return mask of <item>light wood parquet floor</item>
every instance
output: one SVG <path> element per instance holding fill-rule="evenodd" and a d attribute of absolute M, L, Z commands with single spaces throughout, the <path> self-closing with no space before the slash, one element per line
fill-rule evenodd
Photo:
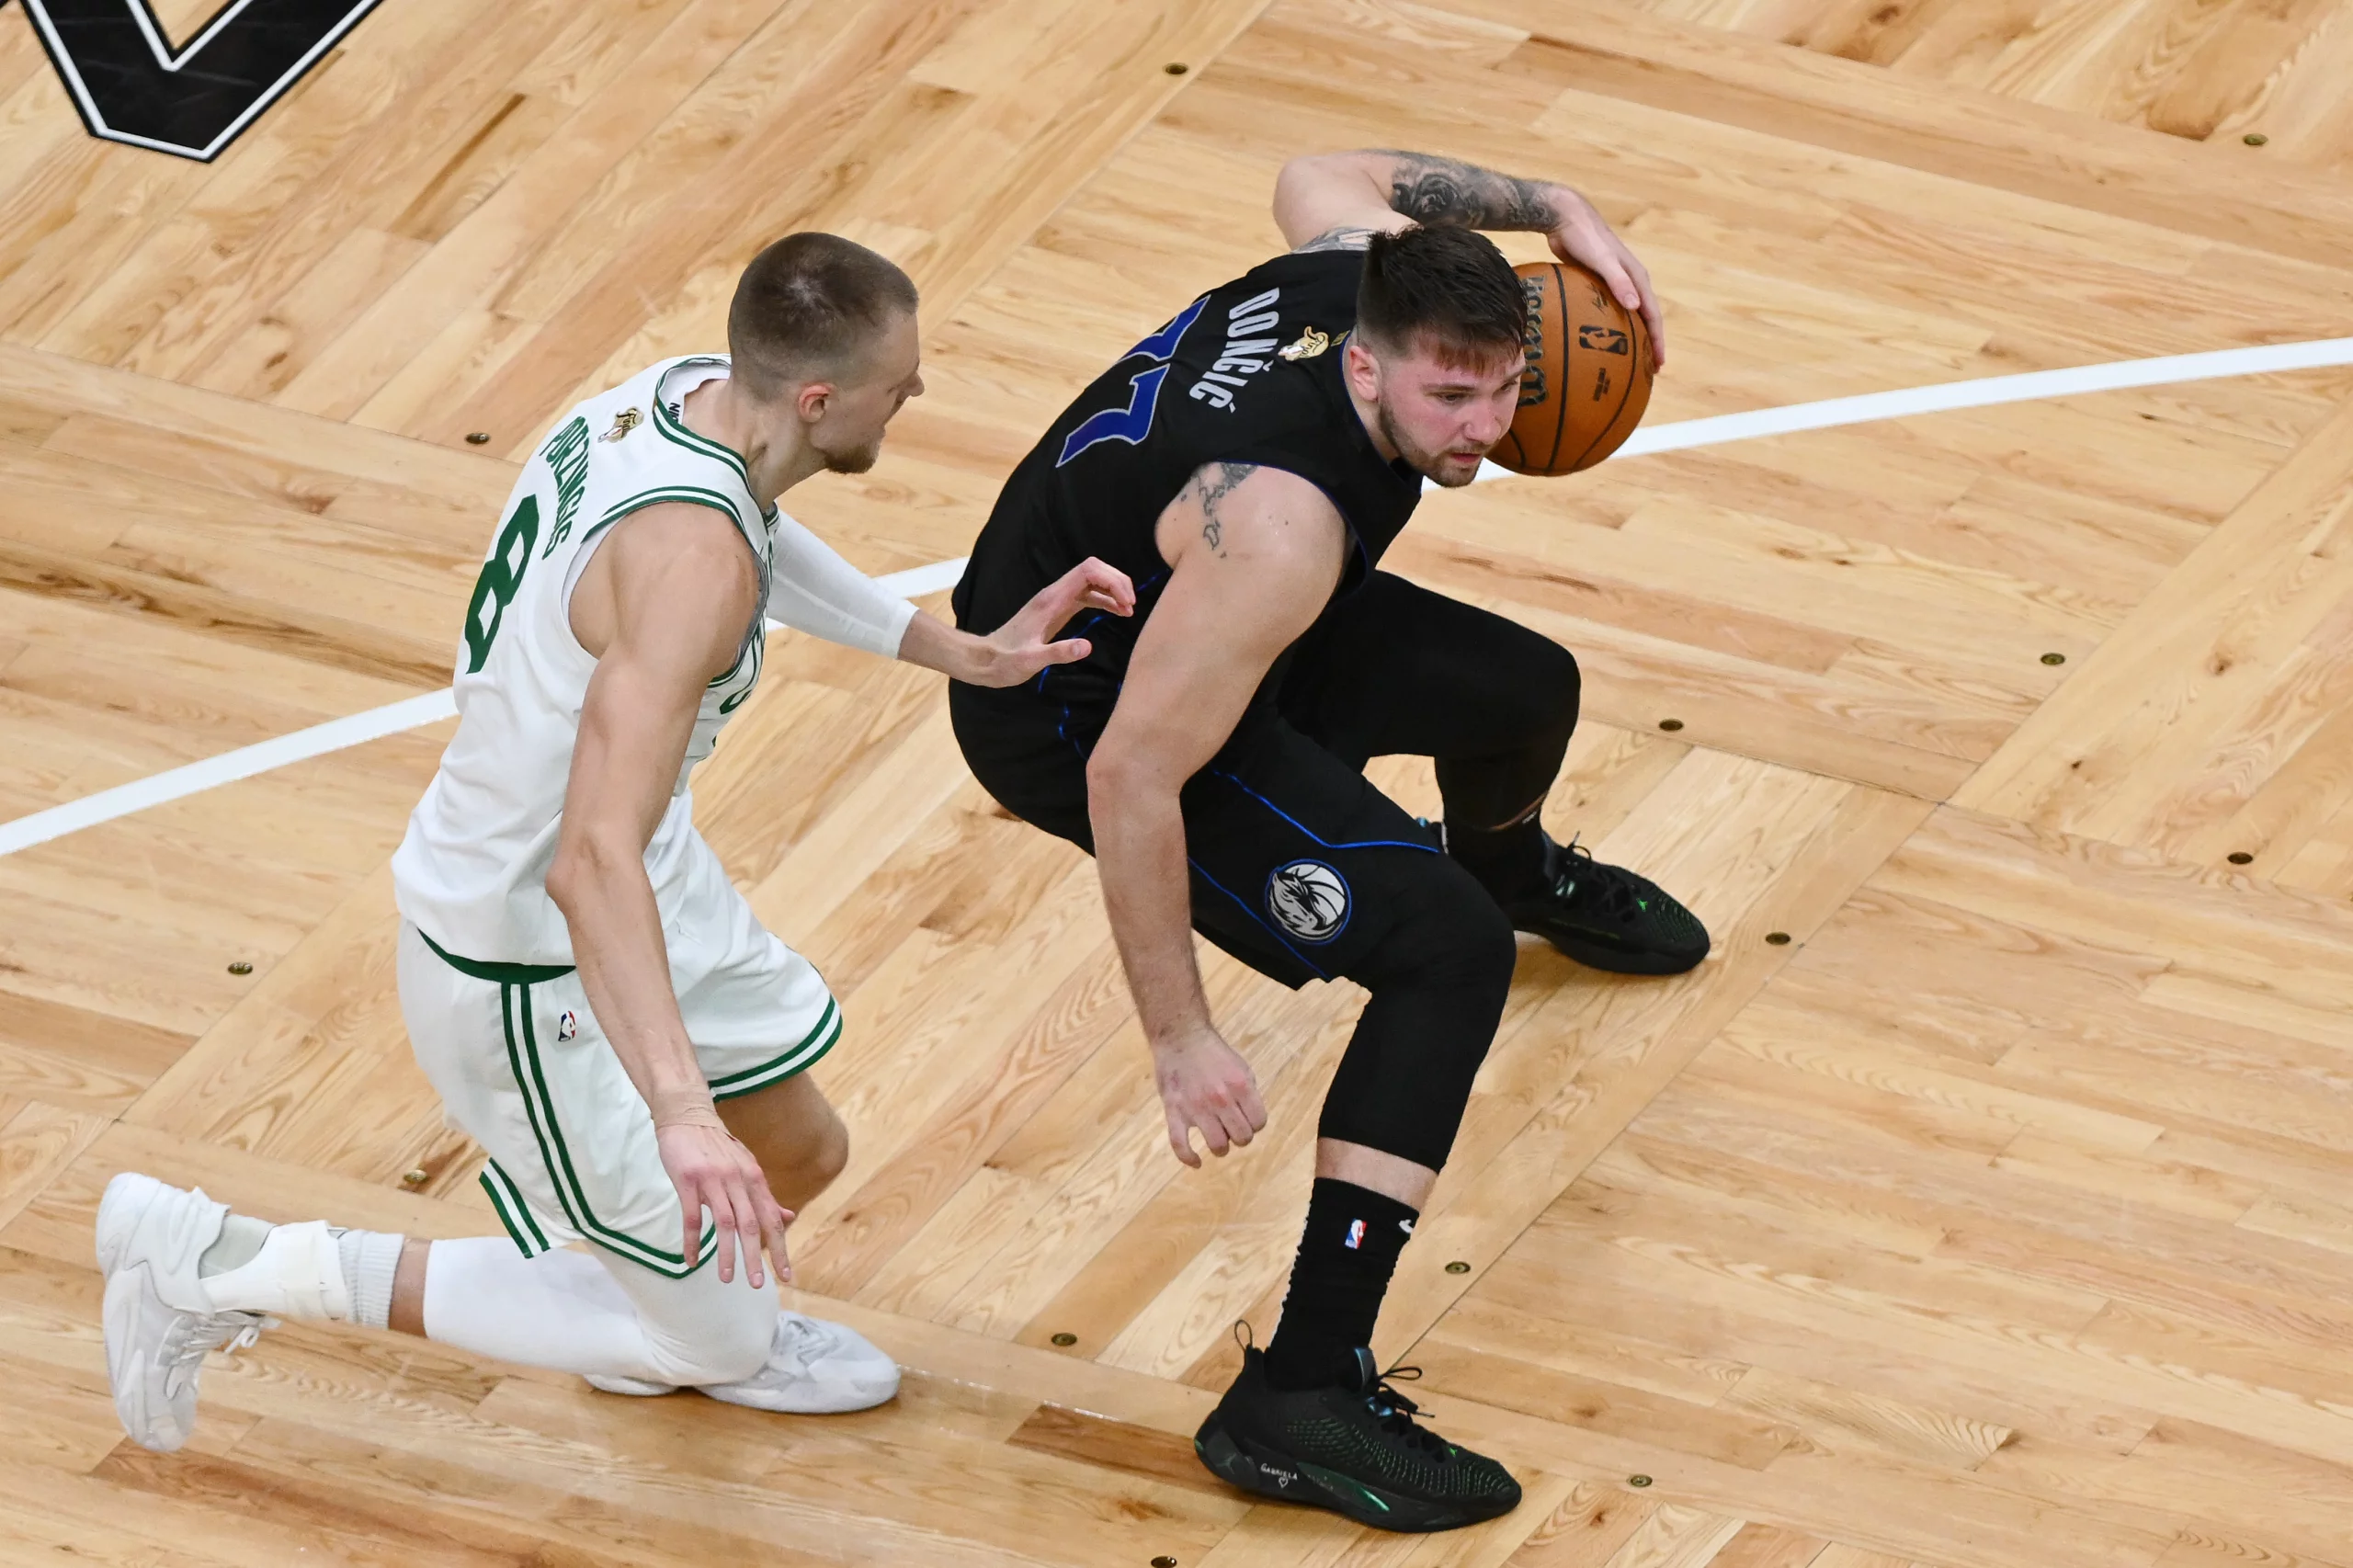
<path fill-rule="evenodd" d="M 1196 1176 L 1172 1163 L 1086 862 L 996 811 L 961 769 L 935 678 L 791 638 L 696 788 L 705 829 L 767 919 L 827 972 L 851 1028 L 819 1076 L 854 1126 L 853 1167 L 794 1232 L 803 1284 L 912 1369 L 894 1407 L 799 1423 L 686 1399 L 642 1403 L 388 1337 L 287 1329 L 211 1371 L 196 1445 L 159 1458 L 122 1441 L 106 1398 L 89 1225 L 106 1176 L 134 1165 L 264 1212 L 454 1236 L 488 1229 L 470 1146 L 444 1130 L 400 1031 L 384 862 L 447 731 L 396 735 L 0 859 L 0 1563 L 527 1565 L 1147 1563 L 1199 1568 L 2329 1568 L 2353 1553 L 2353 371 L 2314 371 L 1938 415 L 1651 458 L 1432 498 L 1392 559 L 1417 579 L 1515 614 L 1578 653 L 1588 710 L 1547 820 L 1683 893 L 1718 933 L 1717 956 L 1672 983 L 1599 978 L 1530 945 L 1460 1144 L 1392 1294 L 1379 1348 L 1420 1365 L 1441 1428 L 1518 1466 L 1528 1503 L 1483 1529 L 1415 1541 L 1239 1499 L 1194 1467 L 1188 1437 L 1232 1369 L 1231 1322 L 1271 1324 L 1305 1191 L 1314 1108 L 1359 999 L 1344 986 L 1288 993 L 1213 959 L 1212 998 L 1267 1086 L 1274 1128 L 1248 1154 Z M 1267 189 L 1288 153 L 1359 143 L 1422 147 L 1578 183 L 1642 250 L 1665 294 L 1674 357 L 1654 421 L 1962 378 L 2353 331 L 2353 8 L 2341 0 L 1120 0 L 405 1 L 381 8 L 213 166 L 88 140 L 23 23 L 0 14 L 0 814 L 14 815 L 446 683 L 454 627 L 516 458 L 567 403 L 661 355 L 714 345 L 741 260 L 778 232 L 831 227 L 898 256 L 925 288 L 928 381 L 872 474 L 798 493 L 795 512 L 878 573 L 961 554 L 1006 471 L 1078 383 L 1178 302 L 1275 249 Z M 1409 805 L 1435 800 L 1416 768 L 1376 765 Z"/>

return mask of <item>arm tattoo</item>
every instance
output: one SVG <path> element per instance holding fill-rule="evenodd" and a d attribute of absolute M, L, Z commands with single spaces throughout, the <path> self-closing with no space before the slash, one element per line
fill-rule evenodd
<path fill-rule="evenodd" d="M 1426 225 L 1454 225 L 1490 230 L 1551 231 L 1562 222 L 1562 215 L 1544 183 L 1506 176 L 1454 159 L 1405 152 L 1390 152 L 1393 160 L 1390 202 L 1392 209 Z"/>
<path fill-rule="evenodd" d="M 1218 504 L 1256 471 L 1256 464 L 1219 461 L 1206 465 L 1192 477 L 1188 487 L 1195 492 L 1205 519 L 1201 535 L 1207 546 L 1222 559 L 1226 554 L 1222 545 L 1224 523 L 1218 514 Z"/>
<path fill-rule="evenodd" d="M 1296 253 L 1364 249 L 1374 231 L 1364 227 L 1342 226 L 1329 229 L 1296 247 Z"/>

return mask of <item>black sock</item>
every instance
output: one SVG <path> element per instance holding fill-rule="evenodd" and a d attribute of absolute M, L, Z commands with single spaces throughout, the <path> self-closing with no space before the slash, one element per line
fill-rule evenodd
<path fill-rule="evenodd" d="M 1528 820 L 1495 830 L 1468 829 L 1448 823 L 1444 840 L 1449 856 L 1466 868 L 1498 902 L 1506 902 L 1539 892 L 1542 888 L 1545 867 L 1544 835 L 1540 822 L 1532 812 Z"/>
<path fill-rule="evenodd" d="M 1267 1349 L 1267 1375 L 1273 1388 L 1288 1391 L 1354 1383 L 1358 1375 L 1357 1348 L 1369 1345 L 1383 1296 L 1418 1211 L 1392 1198 L 1336 1178 L 1319 1177 L 1314 1182 L 1308 1214 L 1277 1334 Z"/>

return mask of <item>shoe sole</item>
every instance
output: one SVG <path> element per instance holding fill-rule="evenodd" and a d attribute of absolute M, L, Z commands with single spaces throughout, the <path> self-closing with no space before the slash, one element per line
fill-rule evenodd
<path fill-rule="evenodd" d="M 808 1415 L 847 1414 L 874 1408 L 894 1398 L 899 1386 L 895 1381 L 883 1392 L 860 1391 L 847 1396 L 855 1403 L 841 1403 L 836 1400 L 770 1403 L 757 1402 L 725 1392 L 726 1384 L 697 1388 L 692 1391 L 722 1403 L 779 1414 Z M 685 1391 L 681 1387 L 623 1378 L 583 1377 L 591 1386 L 604 1392 L 642 1398 L 661 1397 Z"/>
<path fill-rule="evenodd" d="M 1647 976 L 1662 976 L 1684 973 L 1697 967 L 1707 956 L 1705 949 L 1693 956 L 1659 953 L 1629 953 L 1608 946 L 1546 930 L 1519 927 L 1549 942 L 1563 955 L 1584 966 L 1608 972 Z"/>
<path fill-rule="evenodd" d="M 663 1397 L 680 1392 L 680 1386 L 665 1384 L 620 1377 L 606 1377 L 583 1374 L 584 1381 L 598 1392 L 638 1398 Z"/>
<path fill-rule="evenodd" d="M 1256 1495 L 1327 1509 L 1368 1527 L 1398 1533 L 1426 1533 L 1466 1527 L 1509 1512 L 1519 1501 L 1518 1495 L 1502 1507 L 1480 1508 L 1463 1505 L 1438 1505 L 1370 1486 L 1310 1462 L 1275 1454 L 1233 1437 L 1212 1415 L 1195 1437 L 1196 1454 L 1205 1467 L 1228 1483 Z"/>

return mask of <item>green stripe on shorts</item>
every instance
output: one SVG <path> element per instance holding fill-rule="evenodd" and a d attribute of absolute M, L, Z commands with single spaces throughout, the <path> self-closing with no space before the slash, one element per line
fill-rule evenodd
<path fill-rule="evenodd" d="M 551 1250 L 549 1243 L 512 1178 L 491 1159 L 478 1178 L 502 1223 L 527 1259 Z"/>
<path fill-rule="evenodd" d="M 694 1260 L 653 1245 L 603 1222 L 591 1210 L 555 1113 L 538 1048 L 528 985 L 502 985 L 502 1019 L 511 1068 L 520 1088 L 544 1164 L 570 1223 L 583 1237 L 669 1278 L 684 1278 L 701 1266 L 716 1250 L 717 1226 L 708 1219 Z"/>
<path fill-rule="evenodd" d="M 831 997 L 819 1020 L 801 1041 L 767 1062 L 709 1081 L 715 1101 L 745 1096 L 804 1071 L 824 1056 L 840 1038 L 843 1021 L 837 1004 Z"/>

